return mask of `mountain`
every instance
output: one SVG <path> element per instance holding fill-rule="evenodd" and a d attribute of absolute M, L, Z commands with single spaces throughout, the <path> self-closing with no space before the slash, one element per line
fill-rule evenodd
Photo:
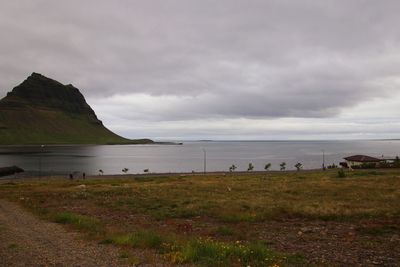
<path fill-rule="evenodd" d="M 70 84 L 64 85 L 56 81 L 37 73 L 34 73 L 0 100 L 0 145 L 56 144 L 133 144 L 154 143 L 149 139 L 130 140 L 119 136 L 106 128 L 98 118 L 93 110 L 86 102 L 84 97 L 77 88 Z"/>

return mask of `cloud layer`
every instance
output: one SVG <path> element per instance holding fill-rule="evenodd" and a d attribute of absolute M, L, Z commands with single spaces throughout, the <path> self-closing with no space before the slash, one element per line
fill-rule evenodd
<path fill-rule="evenodd" d="M 34 70 L 65 83 L 71 83 L 80 88 L 108 127 L 132 137 L 141 135 L 172 138 L 187 137 L 262 138 L 314 136 L 328 132 L 344 138 L 362 134 L 383 135 L 367 127 L 365 123 L 373 114 L 367 109 L 370 102 L 384 110 L 386 101 L 398 95 L 400 80 L 400 29 L 400 2 L 364 0 L 346 1 L 232 0 L 203 0 L 101 1 L 97 0 L 79 1 L 22 0 L 18 1 L 0 1 L 0 91 L 3 95 Z M 349 112 L 361 112 L 360 129 L 348 126 Z M 394 123 L 391 113 L 381 116 Z M 271 123 L 278 125 L 276 131 L 265 126 Z M 290 125 L 300 125 L 303 131 L 293 129 Z M 328 125 L 318 129 L 322 121 Z M 246 120 L 247 130 L 242 123 Z"/>

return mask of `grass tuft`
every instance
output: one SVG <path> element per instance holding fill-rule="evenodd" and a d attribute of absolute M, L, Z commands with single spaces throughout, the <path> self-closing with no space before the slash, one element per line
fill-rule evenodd
<path fill-rule="evenodd" d="M 221 226 L 217 228 L 215 232 L 216 232 L 216 234 L 223 236 L 230 236 L 234 235 L 234 230 L 231 228 L 227 226 Z"/>
<path fill-rule="evenodd" d="M 6 247 L 9 249 L 14 249 L 18 248 L 18 245 L 13 243 L 11 244 L 10 244 Z"/>
<path fill-rule="evenodd" d="M 253 215 L 244 213 L 239 213 L 235 214 L 222 214 L 219 216 L 219 220 L 224 223 L 232 223 L 249 222 L 253 222 L 257 221 L 257 217 Z"/>
<path fill-rule="evenodd" d="M 279 260 L 278 256 L 262 243 L 257 242 L 255 243 L 243 244 L 238 241 L 235 244 L 216 241 L 209 239 L 204 240 L 200 239 L 194 239 L 183 245 L 179 251 L 172 254 L 178 262 L 174 263 L 194 263 L 207 266 L 232 266 L 233 264 L 245 266 L 251 265 L 252 266 L 265 266 L 272 265 L 278 262 Z"/>
<path fill-rule="evenodd" d="M 146 249 L 160 249 L 164 240 L 164 239 L 161 235 L 154 231 L 150 230 L 141 230 L 132 234 L 118 235 L 105 240 L 104 242 L 108 241 L 109 242 L 111 241 L 112 243 L 120 245 L 128 245 L 139 248 Z"/>
<path fill-rule="evenodd" d="M 100 221 L 95 218 L 87 216 L 81 215 L 76 214 L 68 212 L 61 212 L 63 213 L 58 213 L 54 216 L 54 220 L 56 223 L 73 225 L 79 229 L 84 230 L 91 232 L 95 232 L 99 231 L 100 225 Z"/>
<path fill-rule="evenodd" d="M 144 249 L 154 249 L 164 254 L 167 259 L 173 263 L 182 264 L 189 263 L 193 263 L 205 266 L 230 266 L 234 264 L 242 266 L 268 266 L 279 262 L 291 260 L 291 257 L 284 257 L 273 252 L 263 243 L 257 242 L 243 243 L 239 241 L 232 243 L 222 242 L 209 239 L 203 239 L 199 238 L 184 240 L 186 239 L 178 239 L 172 236 L 164 236 L 152 230 L 142 230 L 135 233 L 118 235 L 104 240 L 100 243 L 105 244 L 113 243 L 117 245 L 128 246 Z M 298 258 L 296 255 L 296 261 L 299 262 Z"/>

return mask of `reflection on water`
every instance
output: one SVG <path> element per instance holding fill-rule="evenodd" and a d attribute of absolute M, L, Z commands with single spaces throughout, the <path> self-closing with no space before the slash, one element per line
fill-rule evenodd
<path fill-rule="evenodd" d="M 129 168 L 128 173 L 142 173 L 144 169 L 148 169 L 152 172 L 186 172 L 203 170 L 203 148 L 207 153 L 207 171 L 227 171 L 232 164 L 236 164 L 239 170 L 245 170 L 251 161 L 255 166 L 255 170 L 263 170 L 264 165 L 270 161 L 273 170 L 278 170 L 281 162 L 286 161 L 288 169 L 294 169 L 294 164 L 301 162 L 305 169 L 320 168 L 322 164 L 322 153 L 324 149 L 326 164 L 339 163 L 343 157 L 355 154 L 365 154 L 379 157 L 400 155 L 400 141 L 271 141 L 235 142 L 227 141 L 221 142 L 217 141 L 211 142 L 186 142 L 182 145 L 127 145 L 93 146 L 50 146 L 0 147 L 0 166 L 16 165 L 28 171 L 40 171 L 50 173 L 86 172 L 88 174 L 97 174 L 99 169 L 103 170 L 105 174 L 121 174 L 123 168 Z"/>

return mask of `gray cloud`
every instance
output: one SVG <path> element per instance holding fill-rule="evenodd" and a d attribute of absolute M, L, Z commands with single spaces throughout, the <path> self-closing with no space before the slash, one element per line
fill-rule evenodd
<path fill-rule="evenodd" d="M 378 97 L 385 99 L 397 92 L 400 63 L 400 37 L 399 22 L 400 2 L 364 0 L 346 1 L 329 0 L 325 1 L 253 0 L 190 1 L 186 0 L 120 1 L 78 1 L 23 0 L 19 1 L 0 1 L 0 92 L 4 94 L 32 72 L 36 71 L 65 83 L 72 83 L 80 89 L 100 113 L 124 119 L 157 121 L 214 118 L 267 118 L 300 117 L 320 118 L 337 116 L 343 110 Z M 150 95 L 149 107 L 135 108 L 135 96 Z M 132 101 L 118 102 L 123 97 Z"/>

